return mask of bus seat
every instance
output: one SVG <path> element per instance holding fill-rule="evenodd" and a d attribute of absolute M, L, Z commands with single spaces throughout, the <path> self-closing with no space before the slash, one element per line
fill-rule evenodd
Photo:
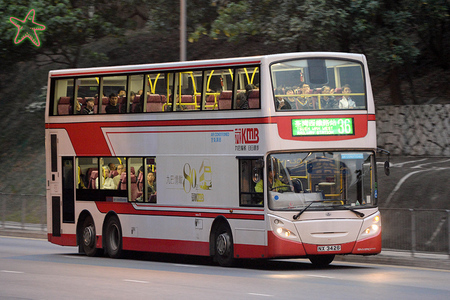
<path fill-rule="evenodd" d="M 58 105 L 57 109 L 58 111 L 58 115 L 67 115 L 69 114 L 70 104 L 70 97 L 60 97 L 59 102 L 58 100 Z"/>
<path fill-rule="evenodd" d="M 218 109 L 218 107 L 213 105 L 215 105 L 215 99 L 214 95 L 208 95 L 206 99 L 206 105 L 207 105 L 206 109 L 209 110 L 213 110 L 214 108 L 214 110 Z M 200 103 L 199 101 L 198 103 Z"/>
<path fill-rule="evenodd" d="M 231 109 L 232 99 L 232 91 L 222 91 L 219 98 L 219 110 Z"/>
<path fill-rule="evenodd" d="M 98 170 L 92 170 L 90 174 L 90 178 L 89 182 L 88 189 L 94 189 L 98 188 L 96 186 L 96 181 L 98 177 Z"/>
<path fill-rule="evenodd" d="M 131 186 L 131 201 L 135 201 L 142 193 L 139 192 L 138 189 L 136 176 L 133 174 L 132 173 L 130 178 Z"/>
<path fill-rule="evenodd" d="M 165 100 L 165 98 L 163 102 L 161 95 L 157 94 L 151 94 L 147 96 L 147 104 L 146 111 L 149 112 L 160 112 L 162 111 L 163 103 Z"/>
<path fill-rule="evenodd" d="M 144 174 L 141 172 L 140 172 L 137 179 L 137 185 L 138 191 L 142 192 L 143 190 L 144 183 L 143 178 L 144 180 Z"/>
<path fill-rule="evenodd" d="M 260 108 L 260 96 L 259 89 L 256 89 L 251 91 L 248 98 L 249 108 L 251 109 Z"/>
<path fill-rule="evenodd" d="M 130 186 L 131 193 L 131 197 L 130 201 L 135 201 L 137 197 L 138 199 L 139 194 L 140 194 L 138 190 L 136 176 L 133 174 L 131 174 L 130 179 L 131 188 Z M 127 188 L 127 173 L 125 172 L 124 171 L 121 175 L 121 177 L 117 189 L 122 190 L 126 190 Z"/>
<path fill-rule="evenodd" d="M 101 114 L 102 112 L 103 114 L 106 113 L 105 108 L 106 110 L 106 107 L 109 103 L 109 98 L 105 97 L 103 97 L 102 100 Z"/>
<path fill-rule="evenodd" d="M 121 113 L 125 113 L 127 112 L 126 109 L 127 98 L 125 97 L 119 97 L 118 100 L 119 112 Z"/>
<path fill-rule="evenodd" d="M 118 171 L 117 170 L 113 170 L 111 171 L 110 172 L 110 178 L 113 178 L 118 175 Z"/>
<path fill-rule="evenodd" d="M 135 96 L 131 105 L 131 112 L 140 112 L 143 111 L 139 108 L 140 104 L 140 95 L 135 95 Z"/>
<path fill-rule="evenodd" d="M 126 178 L 127 178 L 126 174 L 127 174 L 126 172 L 122 172 L 121 175 L 117 189 L 120 190 L 126 190 L 127 183 L 126 182 Z"/>

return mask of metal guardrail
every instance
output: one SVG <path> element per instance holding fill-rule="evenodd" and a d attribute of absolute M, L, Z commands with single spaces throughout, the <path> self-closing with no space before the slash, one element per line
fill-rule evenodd
<path fill-rule="evenodd" d="M 422 209 L 380 208 L 383 234 L 382 241 L 382 249 L 410 251 L 413 256 L 417 253 L 424 253 L 445 254 L 450 256 L 450 210 Z"/>
<path fill-rule="evenodd" d="M 45 195 L 37 194 L 26 194 L 4 193 L 0 193 L 0 228 L 5 229 L 18 229 L 26 230 L 28 229 L 35 230 L 39 227 L 41 231 L 46 231 L 46 199 Z"/>
<path fill-rule="evenodd" d="M 420 209 L 390 208 L 380 208 L 383 234 L 382 241 L 383 250 L 393 250 L 410 252 L 413 256 L 417 253 L 444 254 L 450 258 L 450 210 Z M 46 231 L 46 199 L 45 195 L 10 194 L 0 193 L 0 229 L 6 229 L 39 230 L 43 232 Z"/>

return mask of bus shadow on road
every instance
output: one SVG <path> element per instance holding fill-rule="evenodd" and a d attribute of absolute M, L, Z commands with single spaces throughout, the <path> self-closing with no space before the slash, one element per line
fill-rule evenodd
<path fill-rule="evenodd" d="M 345 266 L 341 261 L 338 264 L 334 263 L 324 267 L 319 267 L 312 264 L 307 258 L 301 259 L 295 258 L 297 259 L 237 259 L 235 265 L 231 268 L 254 269 L 252 270 L 272 271 L 315 270 L 357 269 L 366 268 L 368 266 L 346 264 Z M 144 261 L 164 263 L 179 264 L 197 266 L 204 266 L 221 267 L 210 257 L 173 254 L 126 251 L 123 258 L 138 261 Z"/>

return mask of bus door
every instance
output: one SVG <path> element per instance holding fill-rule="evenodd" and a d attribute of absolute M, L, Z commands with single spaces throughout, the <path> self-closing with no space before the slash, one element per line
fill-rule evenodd
<path fill-rule="evenodd" d="M 52 235 L 57 237 L 61 236 L 61 197 L 60 174 L 58 171 L 58 138 L 57 134 L 50 134 L 50 172 L 47 184 L 48 193 L 51 197 L 51 205 L 52 231 Z"/>
<path fill-rule="evenodd" d="M 61 217 L 63 223 L 75 223 L 75 210 L 74 203 L 75 198 L 74 177 L 75 172 L 74 167 L 74 157 L 60 157 L 58 154 L 58 134 L 50 134 L 50 174 L 47 185 L 51 199 L 52 236 L 61 236 Z"/>

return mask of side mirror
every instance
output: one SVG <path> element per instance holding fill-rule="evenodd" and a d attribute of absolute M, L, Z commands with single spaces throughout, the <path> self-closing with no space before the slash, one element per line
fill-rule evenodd
<path fill-rule="evenodd" d="M 387 177 L 388 176 L 390 175 L 390 165 L 389 161 L 385 161 L 384 166 L 384 171 Z"/>
<path fill-rule="evenodd" d="M 390 152 L 384 149 L 378 148 L 377 147 L 377 152 L 379 153 L 383 153 L 387 155 L 388 159 L 384 164 L 384 171 L 386 176 L 389 176 L 390 174 Z"/>

